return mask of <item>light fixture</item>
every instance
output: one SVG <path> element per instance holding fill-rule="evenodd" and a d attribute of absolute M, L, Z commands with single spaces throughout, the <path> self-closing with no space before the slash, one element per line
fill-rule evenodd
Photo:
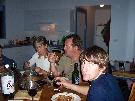
<path fill-rule="evenodd" d="M 100 4 L 100 7 L 104 7 L 104 4 Z"/>
<path fill-rule="evenodd" d="M 44 23 L 39 23 L 40 27 L 40 31 L 55 31 L 55 24 L 52 22 L 42 22 Z"/>

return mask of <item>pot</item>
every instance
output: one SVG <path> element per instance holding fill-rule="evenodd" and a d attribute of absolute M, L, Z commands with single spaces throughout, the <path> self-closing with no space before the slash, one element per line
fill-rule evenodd
<path fill-rule="evenodd" d="M 26 70 L 22 75 L 21 72 L 19 78 L 18 82 L 19 80 L 18 85 L 19 89 L 24 90 L 26 90 L 26 83 L 30 81 L 33 81 L 37 83 L 39 87 L 39 88 L 43 86 L 43 85 L 47 83 L 44 79 L 44 76 L 35 72 L 34 70 Z"/>

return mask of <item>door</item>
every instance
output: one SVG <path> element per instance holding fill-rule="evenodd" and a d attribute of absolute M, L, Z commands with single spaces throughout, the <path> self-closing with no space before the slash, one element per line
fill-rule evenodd
<path fill-rule="evenodd" d="M 83 50 L 87 49 L 86 48 L 86 38 L 87 24 L 87 10 L 84 9 L 79 7 L 76 7 L 76 34 L 78 34 L 81 38 L 83 42 Z"/>

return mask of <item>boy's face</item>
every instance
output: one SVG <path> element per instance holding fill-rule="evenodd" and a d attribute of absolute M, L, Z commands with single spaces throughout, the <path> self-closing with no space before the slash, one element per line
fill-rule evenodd
<path fill-rule="evenodd" d="M 88 81 L 89 80 L 90 81 L 94 80 L 99 77 L 100 74 L 101 76 L 102 72 L 101 68 L 98 68 L 100 67 L 96 64 L 89 62 L 85 60 L 82 64 L 81 67 L 82 74 L 83 76 L 83 80 Z"/>

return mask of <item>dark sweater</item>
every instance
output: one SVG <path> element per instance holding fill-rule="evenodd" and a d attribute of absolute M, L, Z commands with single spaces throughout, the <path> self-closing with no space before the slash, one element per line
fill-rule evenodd
<path fill-rule="evenodd" d="M 12 59 L 7 58 L 7 57 L 2 54 L 1 56 L 2 60 L 2 63 L 0 63 L 0 66 L 8 64 L 11 65 L 13 63 L 14 63 L 16 62 Z"/>
<path fill-rule="evenodd" d="M 87 101 L 124 101 L 124 98 L 120 89 L 116 80 L 111 74 L 107 73 L 108 74 L 103 74 L 98 77 L 97 79 L 92 81 L 91 84 L 90 88 L 89 88 Z"/>

